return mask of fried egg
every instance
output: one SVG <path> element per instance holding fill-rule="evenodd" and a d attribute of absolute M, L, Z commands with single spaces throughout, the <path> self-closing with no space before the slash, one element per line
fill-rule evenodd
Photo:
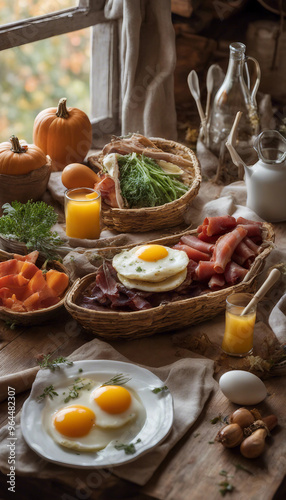
<path fill-rule="evenodd" d="M 136 280 L 129 279 L 119 274 L 118 275 L 119 279 L 126 288 L 131 289 L 135 289 L 143 291 L 152 292 L 163 292 L 173 290 L 183 283 L 186 278 L 187 274 L 187 269 L 183 270 L 175 275 L 165 279 L 165 280 L 158 282 L 152 282 Z"/>
<path fill-rule="evenodd" d="M 146 411 L 138 395 L 132 389 L 119 386 L 102 386 L 94 381 L 88 380 L 86 386 L 90 389 L 82 389 L 75 400 L 64 403 L 68 387 L 57 389 L 58 396 L 47 400 L 42 415 L 43 427 L 55 442 L 63 447 L 80 451 L 98 451 L 104 448 L 113 441 L 127 442 L 133 439 L 143 427 L 146 416 Z"/>
<path fill-rule="evenodd" d="M 160 282 L 171 276 L 175 275 L 186 269 L 189 261 L 187 254 L 183 251 L 174 249 L 156 244 L 148 244 L 134 247 L 130 250 L 125 250 L 114 256 L 112 263 L 113 266 L 119 275 L 129 279 L 151 282 Z"/>

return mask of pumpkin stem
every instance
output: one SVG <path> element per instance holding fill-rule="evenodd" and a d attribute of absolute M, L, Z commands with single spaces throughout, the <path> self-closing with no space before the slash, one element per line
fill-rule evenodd
<path fill-rule="evenodd" d="M 56 114 L 57 116 L 58 117 L 67 119 L 69 116 L 69 115 L 66 104 L 67 99 L 65 98 L 61 98 L 59 102 Z"/>
<path fill-rule="evenodd" d="M 11 151 L 15 153 L 22 153 L 26 152 L 28 148 L 26 145 L 22 146 L 21 145 L 18 138 L 16 136 L 12 135 L 10 138 L 10 141 L 12 145 L 11 150 Z"/>

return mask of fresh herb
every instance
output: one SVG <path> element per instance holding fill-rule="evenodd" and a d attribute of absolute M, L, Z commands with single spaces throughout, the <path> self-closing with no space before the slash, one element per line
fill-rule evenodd
<path fill-rule="evenodd" d="M 220 483 L 219 484 L 220 488 L 219 490 L 222 496 L 225 496 L 226 494 L 227 493 L 233 491 L 234 488 L 232 484 L 230 484 L 227 480 Z"/>
<path fill-rule="evenodd" d="M 215 417 L 214 418 L 210 420 L 210 423 L 214 425 L 215 424 L 218 422 L 221 422 L 222 420 L 222 418 L 220 414 L 219 416 Z"/>
<path fill-rule="evenodd" d="M 58 396 L 58 394 L 55 390 L 53 385 L 49 385 L 51 386 L 46 387 L 43 392 L 40 396 L 37 397 L 38 401 L 42 401 L 47 396 L 49 396 L 52 400 L 54 396 Z"/>
<path fill-rule="evenodd" d="M 84 389 L 89 390 L 91 386 L 91 382 L 90 381 L 86 383 L 84 379 L 77 378 L 75 381 L 75 382 L 71 388 L 69 388 L 69 394 L 64 400 L 65 403 L 67 403 L 72 399 L 76 399 L 78 396 L 79 398 L 79 391 L 83 390 Z"/>
<path fill-rule="evenodd" d="M 136 269 L 137 272 L 144 272 L 145 270 L 140 266 L 139 265 Z"/>
<path fill-rule="evenodd" d="M 51 371 L 55 371 L 56 368 L 59 368 L 59 364 L 64 364 L 67 366 L 72 366 L 73 364 L 73 362 L 68 360 L 68 358 L 63 357 L 59 357 L 55 359 L 52 361 L 50 360 L 51 354 L 49 354 L 44 356 L 42 361 L 39 364 L 40 368 L 43 369 L 50 369 Z"/>
<path fill-rule="evenodd" d="M 118 162 L 120 174 L 120 186 L 123 198 L 126 199 L 130 208 L 150 207 L 162 205 L 175 200 L 187 192 L 189 188 L 179 180 L 180 176 L 166 173 L 153 159 L 142 155 L 135 154 L 135 152 L 127 155 L 118 155 Z"/>
<path fill-rule="evenodd" d="M 124 450 L 125 452 L 125 454 L 130 455 L 135 453 L 136 451 L 135 445 L 140 442 L 141 442 L 141 439 L 136 439 L 138 440 L 134 443 L 126 444 L 121 444 L 115 445 L 115 448 L 118 450 Z"/>
<path fill-rule="evenodd" d="M 208 441 L 208 444 L 214 444 L 214 441 Z"/>
<path fill-rule="evenodd" d="M 3 215 L 0 219 L 0 234 L 9 239 L 25 243 L 28 251 L 37 250 L 44 254 L 47 259 L 52 260 L 58 258 L 57 250 L 63 243 L 56 231 L 51 231 L 52 226 L 57 222 L 58 217 L 53 207 L 48 205 L 44 201 L 33 202 L 30 199 L 25 205 L 15 200 L 11 204 L 7 203 L 2 206 L 3 211 Z"/>
<path fill-rule="evenodd" d="M 155 395 L 156 394 L 163 392 L 168 391 L 168 387 L 165 385 L 166 386 L 159 387 L 152 389 L 152 391 Z"/>
<path fill-rule="evenodd" d="M 241 470 L 249 474 L 249 475 L 253 475 L 253 472 L 243 466 L 244 465 L 239 464 L 235 464 L 236 471 Z"/>
<path fill-rule="evenodd" d="M 116 385 L 120 385 L 120 386 L 125 384 L 132 379 L 127 377 L 123 374 L 121 373 L 116 375 L 106 382 L 101 385 L 101 386 Z"/>
<path fill-rule="evenodd" d="M 80 367 L 78 370 L 78 373 L 82 373 L 83 371 L 82 367 L 81 369 Z"/>

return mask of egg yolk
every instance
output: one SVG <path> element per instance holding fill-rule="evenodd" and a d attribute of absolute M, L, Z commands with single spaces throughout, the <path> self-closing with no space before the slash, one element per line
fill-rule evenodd
<path fill-rule="evenodd" d="M 128 409 L 131 403 L 131 396 L 129 392 L 126 388 L 119 386 L 114 386 L 103 386 L 95 390 L 93 395 L 94 399 L 101 409 L 106 412 L 110 414 L 118 414 L 122 413 Z"/>
<path fill-rule="evenodd" d="M 144 246 L 136 252 L 136 256 L 145 261 L 154 262 L 164 258 L 168 256 L 168 252 L 167 248 L 161 245 L 150 245 L 148 246 Z"/>
<path fill-rule="evenodd" d="M 65 436 L 70 437 L 81 437 L 87 435 L 91 429 L 95 422 L 95 415 L 93 411 L 88 408 L 84 406 L 78 405 L 73 405 L 64 408 L 58 411 L 55 416 L 53 422 L 56 429 L 59 433 Z"/>

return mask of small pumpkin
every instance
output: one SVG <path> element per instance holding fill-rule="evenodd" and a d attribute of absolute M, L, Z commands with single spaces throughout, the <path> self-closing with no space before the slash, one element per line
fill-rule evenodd
<path fill-rule="evenodd" d="M 0 174 L 11 175 L 17 176 L 18 175 L 26 174 L 41 167 L 47 163 L 46 155 L 40 148 L 33 144 L 28 144 L 24 141 L 20 140 L 14 135 L 10 137 L 10 142 L 4 142 L 0 144 Z"/>
<path fill-rule="evenodd" d="M 77 108 L 67 108 L 66 102 L 67 98 L 61 98 L 57 108 L 48 108 L 40 112 L 36 117 L 34 122 L 33 137 L 34 143 L 42 149 L 51 158 L 53 170 L 62 170 L 67 165 L 73 163 L 81 163 L 90 149 L 92 141 L 92 127 L 89 118 L 84 112 Z"/>

